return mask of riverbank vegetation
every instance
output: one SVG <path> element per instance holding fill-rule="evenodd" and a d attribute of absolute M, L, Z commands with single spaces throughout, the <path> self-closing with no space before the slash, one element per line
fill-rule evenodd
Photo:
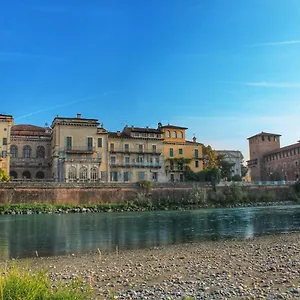
<path fill-rule="evenodd" d="M 80 300 L 87 299 L 90 293 L 90 289 L 83 281 L 77 280 L 71 282 L 64 286 L 61 282 L 53 284 L 47 276 L 46 272 L 42 271 L 35 273 L 28 269 L 21 269 L 14 265 L 9 269 L 5 270 L 1 270 L 0 277 L 0 300 L 7 300 L 17 299 L 36 300 Z"/>
<path fill-rule="evenodd" d="M 213 189 L 202 188 L 196 186 L 189 190 L 174 191 L 173 195 L 164 196 L 164 193 L 151 194 L 151 187 L 145 184 L 132 201 L 78 205 L 60 204 L 34 203 L 8 204 L 0 204 L 0 214 L 26 214 L 49 213 L 76 213 L 99 212 L 145 211 L 158 210 L 175 210 L 222 207 L 247 206 L 263 205 L 267 203 L 288 202 L 298 203 L 300 199 L 300 183 L 295 184 L 294 189 L 290 188 L 274 189 L 252 189 L 246 186 L 239 185 L 238 183 L 231 183 L 230 185 Z"/>

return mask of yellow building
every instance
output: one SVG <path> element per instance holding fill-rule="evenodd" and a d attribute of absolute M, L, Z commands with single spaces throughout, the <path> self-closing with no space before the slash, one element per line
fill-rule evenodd
<path fill-rule="evenodd" d="M 4 170 L 8 175 L 10 171 L 10 131 L 14 121 L 12 116 L 10 115 L 6 115 L 0 114 L 0 168 Z"/>
<path fill-rule="evenodd" d="M 180 182 L 184 181 L 184 172 L 187 165 L 192 171 L 197 172 L 203 170 L 203 162 L 202 158 L 203 154 L 202 149 L 203 144 L 196 142 L 195 136 L 192 141 L 186 141 L 186 130 L 189 128 L 170 125 L 166 125 L 161 127 L 164 135 L 164 151 L 165 167 L 169 182 L 180 181 Z"/>
<path fill-rule="evenodd" d="M 56 117 L 52 123 L 52 176 L 56 181 L 63 182 L 92 182 L 107 181 L 108 168 L 107 161 L 107 137 L 108 133 L 100 124 L 97 119 L 89 119 L 81 118 L 81 114 L 77 114 L 77 118 L 72 118 Z"/>
<path fill-rule="evenodd" d="M 164 161 L 162 156 L 163 150 L 163 133 L 161 128 L 139 128 L 132 126 L 130 127 L 126 126 L 122 132 L 118 131 L 109 133 L 108 138 L 109 163 L 110 169 L 109 182 L 136 182 L 144 180 L 158 182 L 162 182 L 167 181 L 166 174 L 164 168 Z"/>

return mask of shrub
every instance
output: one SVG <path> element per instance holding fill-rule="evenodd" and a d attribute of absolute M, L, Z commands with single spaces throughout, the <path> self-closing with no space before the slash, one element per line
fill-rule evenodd
<path fill-rule="evenodd" d="M 232 181 L 238 182 L 242 181 L 242 177 L 238 174 L 236 174 L 232 176 Z"/>
<path fill-rule="evenodd" d="M 90 295 L 90 291 L 84 284 L 79 281 L 64 286 L 60 283 L 57 287 L 51 290 L 51 283 L 44 271 L 37 273 L 33 273 L 29 269 L 22 271 L 14 265 L 11 269 L 0 275 L 0 300 L 7 300 L 19 299 L 30 300 L 84 300 Z"/>

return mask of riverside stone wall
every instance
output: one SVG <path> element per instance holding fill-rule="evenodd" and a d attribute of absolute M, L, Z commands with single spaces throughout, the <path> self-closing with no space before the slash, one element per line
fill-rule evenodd
<path fill-rule="evenodd" d="M 107 185 L 103 186 L 87 185 L 61 185 L 53 183 L 44 183 L 36 184 L 25 183 L 21 184 L 0 184 L 0 203 L 35 203 L 68 204 L 92 204 L 130 201 L 138 197 L 145 194 L 145 190 L 139 188 L 135 185 Z M 149 198 L 156 200 L 167 197 L 179 199 L 185 198 L 195 185 L 190 184 L 188 185 L 174 186 L 162 186 L 152 188 L 148 194 Z M 269 192 L 275 194 L 278 200 L 283 200 L 287 194 L 292 193 L 292 188 L 289 186 L 252 186 L 243 188 L 250 191 L 258 196 L 263 193 Z M 207 186 L 200 186 L 200 187 L 209 191 L 212 189 Z M 218 189 L 223 189 L 227 187 L 221 187 Z"/>

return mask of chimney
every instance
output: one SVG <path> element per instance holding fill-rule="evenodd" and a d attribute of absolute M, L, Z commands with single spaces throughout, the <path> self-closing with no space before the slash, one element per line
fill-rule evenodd
<path fill-rule="evenodd" d="M 195 144 L 196 142 L 196 137 L 194 136 L 192 140 Z"/>
<path fill-rule="evenodd" d="M 79 113 L 77 113 L 77 118 L 80 119 L 81 118 L 81 114 Z"/>
<path fill-rule="evenodd" d="M 120 136 L 121 134 L 121 132 L 119 131 L 117 131 L 117 136 Z"/>

